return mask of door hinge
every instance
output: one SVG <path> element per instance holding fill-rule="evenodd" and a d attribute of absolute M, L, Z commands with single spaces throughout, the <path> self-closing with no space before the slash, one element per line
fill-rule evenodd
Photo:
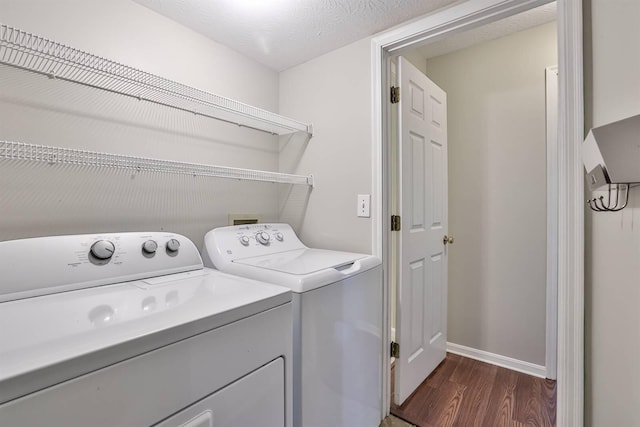
<path fill-rule="evenodd" d="M 392 215 L 391 218 L 391 231 L 400 231 L 401 229 L 401 217 L 398 215 Z"/>
<path fill-rule="evenodd" d="M 390 100 L 392 104 L 399 103 L 400 99 L 400 88 L 398 87 L 392 86 L 390 92 Z"/>
<path fill-rule="evenodd" d="M 399 358 L 400 354 L 400 348 L 399 344 L 395 342 L 391 342 L 390 351 L 391 357 L 398 358 Z"/>

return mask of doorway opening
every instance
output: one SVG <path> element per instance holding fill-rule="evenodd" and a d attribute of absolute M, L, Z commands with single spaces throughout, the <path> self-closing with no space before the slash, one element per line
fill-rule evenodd
<path fill-rule="evenodd" d="M 558 240 L 559 311 L 558 346 L 560 364 L 558 368 L 558 414 L 559 424 L 580 424 L 582 415 L 582 349 L 580 344 L 582 337 L 581 313 L 582 299 L 582 255 L 581 251 L 582 231 L 582 183 L 579 147 L 582 137 L 582 94 L 576 84 L 581 82 L 582 63 L 580 55 L 574 55 L 574 48 L 581 52 L 581 32 L 575 26 L 576 22 L 581 22 L 581 11 L 579 2 L 570 0 L 559 2 L 559 59 L 560 70 L 567 70 L 566 75 L 561 72 L 559 82 L 559 162 L 558 166 L 559 188 L 558 216 L 559 234 L 569 237 L 569 241 Z M 405 53 L 408 49 L 426 41 L 438 40 L 464 29 L 472 28 L 542 5 L 548 1 L 472 1 L 452 7 L 376 38 L 372 43 L 374 62 L 374 132 L 375 142 L 379 143 L 378 162 L 380 167 L 376 181 L 381 186 L 382 200 L 379 207 L 379 223 L 375 230 L 379 233 L 373 250 L 387 260 L 385 279 L 386 302 L 389 309 L 390 249 L 393 238 L 391 233 L 387 232 L 391 207 L 390 196 L 389 160 L 392 156 L 389 142 L 391 133 L 388 121 L 391 114 L 386 108 L 389 95 L 384 91 L 391 72 L 390 58 L 395 55 Z M 390 325 L 389 310 L 385 310 L 384 315 Z M 387 394 L 385 404 L 386 409 L 390 406 L 390 400 Z M 389 368 L 385 367 L 387 376 L 388 380 Z M 571 354 L 572 360 L 564 359 Z M 389 382 L 384 387 L 389 390 Z"/>

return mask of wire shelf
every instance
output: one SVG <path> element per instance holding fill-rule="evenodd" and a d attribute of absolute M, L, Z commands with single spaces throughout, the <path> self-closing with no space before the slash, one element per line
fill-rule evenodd
<path fill-rule="evenodd" d="M 312 134 L 311 126 L 280 115 L 227 98 L 210 93 L 79 50 L 0 23 L 0 63 L 55 78 L 147 101 L 277 135 L 301 132 Z"/>
<path fill-rule="evenodd" d="M 313 186 L 313 176 L 296 175 L 247 169 L 181 162 L 98 152 L 58 147 L 6 141 L 0 141 L 0 160 L 30 161 L 51 164 L 63 164 L 94 167 L 124 169 L 128 170 L 191 175 L 277 183 Z"/>

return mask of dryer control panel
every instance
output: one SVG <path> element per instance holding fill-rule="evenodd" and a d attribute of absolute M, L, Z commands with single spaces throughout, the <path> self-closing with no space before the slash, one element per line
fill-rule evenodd
<path fill-rule="evenodd" d="M 12 266 L 3 272 L 3 279 L 0 284 L 0 302 L 54 293 L 190 271 L 203 268 L 202 260 L 196 247 L 190 239 L 179 234 L 163 232 L 134 232 L 132 233 L 111 233 L 42 237 L 0 242 L 0 255 L 3 265 Z"/>

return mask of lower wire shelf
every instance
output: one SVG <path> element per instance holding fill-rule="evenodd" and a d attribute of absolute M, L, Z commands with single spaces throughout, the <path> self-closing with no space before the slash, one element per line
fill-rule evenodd
<path fill-rule="evenodd" d="M 0 141 L 0 160 L 7 160 L 26 161 L 53 164 L 64 164 L 105 168 L 112 168 L 142 171 L 191 175 L 276 183 L 313 186 L 313 176 L 287 174 L 283 173 L 219 166 L 157 159 L 115 154 L 51 146 L 24 143 L 9 141 Z"/>

